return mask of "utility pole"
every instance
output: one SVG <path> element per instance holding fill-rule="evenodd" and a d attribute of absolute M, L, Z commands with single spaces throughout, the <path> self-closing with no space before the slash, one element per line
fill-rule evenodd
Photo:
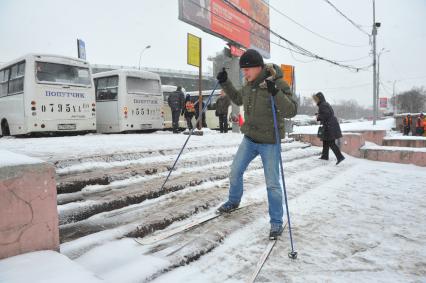
<path fill-rule="evenodd" d="M 373 0 L 373 26 L 372 30 L 373 42 L 373 125 L 376 125 L 377 115 L 377 85 L 376 64 L 376 40 L 377 30 L 375 18 L 375 0 Z"/>

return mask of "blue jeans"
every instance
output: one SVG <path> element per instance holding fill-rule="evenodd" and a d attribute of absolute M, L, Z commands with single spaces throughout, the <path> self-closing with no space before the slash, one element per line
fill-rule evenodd
<path fill-rule="evenodd" d="M 277 144 L 264 144 L 256 143 L 245 136 L 242 141 L 235 156 L 231 167 L 230 180 L 229 201 L 232 203 L 239 204 L 243 194 L 243 175 L 249 164 L 254 158 L 260 155 L 264 169 L 264 173 L 266 182 L 269 206 L 270 224 L 283 224 L 283 191 L 280 183 L 279 162 L 279 150 Z"/>

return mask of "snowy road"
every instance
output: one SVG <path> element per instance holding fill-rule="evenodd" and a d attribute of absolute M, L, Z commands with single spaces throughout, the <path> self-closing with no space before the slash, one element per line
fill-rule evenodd
<path fill-rule="evenodd" d="M 166 232 L 212 212 L 226 197 L 229 184 L 227 178 L 232 158 L 241 139 L 239 134 L 220 135 L 210 132 L 203 137 L 193 137 L 164 191 L 159 190 L 185 136 L 162 133 L 147 135 L 92 135 L 75 137 L 44 139 L 0 139 L 0 146 L 6 149 L 42 158 L 55 164 L 57 169 L 58 197 L 58 208 L 60 219 L 61 252 L 107 282 L 243 282 L 249 278 L 259 257 L 268 243 L 267 237 L 269 228 L 263 170 L 259 158 L 254 160 L 245 176 L 245 193 L 243 202 L 253 204 L 226 217 L 221 217 L 157 243 L 144 246 L 135 242 L 133 237 L 148 237 Z M 289 244 L 287 234 L 283 234 L 258 277 L 256 282 L 426 282 L 426 189 L 426 174 L 424 168 L 408 165 L 372 162 L 348 157 L 341 165 L 335 166 L 333 161 L 325 162 L 317 159 L 320 149 L 301 143 L 288 141 L 282 146 L 295 242 L 299 257 L 295 262 L 288 259 Z"/>

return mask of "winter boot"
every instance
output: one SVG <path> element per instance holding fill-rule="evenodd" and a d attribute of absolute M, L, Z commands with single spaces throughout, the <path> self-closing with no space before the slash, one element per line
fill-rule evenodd
<path fill-rule="evenodd" d="M 280 224 L 271 224 L 271 227 L 269 237 L 270 240 L 275 240 L 282 234 L 283 230 L 283 226 Z"/>
<path fill-rule="evenodd" d="M 345 157 L 342 156 L 342 157 L 337 160 L 336 165 L 337 165 L 343 161 L 344 159 L 345 161 Z"/>
<path fill-rule="evenodd" d="M 232 203 L 229 201 L 227 201 L 218 208 L 217 211 L 218 214 L 229 213 L 238 208 L 239 207 L 239 203 L 237 204 Z"/>

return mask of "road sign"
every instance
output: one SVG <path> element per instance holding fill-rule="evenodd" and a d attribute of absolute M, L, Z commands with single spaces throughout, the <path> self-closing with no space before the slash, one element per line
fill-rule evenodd
<path fill-rule="evenodd" d="M 187 39 L 187 64 L 198 67 L 200 67 L 201 63 L 201 38 L 198 37 L 189 33 L 188 32 Z"/>
<path fill-rule="evenodd" d="M 86 56 L 85 43 L 82 39 L 77 39 L 78 54 L 78 58 L 85 60 L 86 60 Z"/>

